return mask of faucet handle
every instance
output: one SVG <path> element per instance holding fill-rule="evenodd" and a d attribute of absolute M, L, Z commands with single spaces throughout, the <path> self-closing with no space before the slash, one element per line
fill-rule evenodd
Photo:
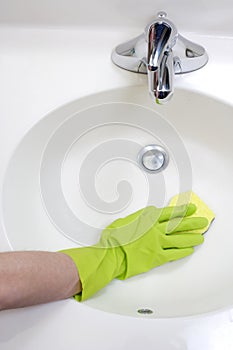
<path fill-rule="evenodd" d="M 178 31 L 174 23 L 167 18 L 167 13 L 163 11 L 161 11 L 157 13 L 157 18 L 147 25 L 144 31 L 145 39 L 147 43 L 151 39 L 150 35 L 151 29 L 155 29 L 156 26 L 158 28 L 157 33 L 159 34 L 155 37 L 158 41 L 158 35 L 160 38 L 161 33 L 162 32 L 160 31 L 164 29 L 162 28 L 169 29 L 169 34 L 170 38 L 167 44 L 170 50 L 176 43 L 176 41 L 178 37 Z"/>
<path fill-rule="evenodd" d="M 146 61 L 148 73 L 148 77 L 149 91 L 153 99 L 160 104 L 166 103 L 173 95 L 173 79 L 174 73 L 172 48 L 176 43 L 178 36 L 178 32 L 174 24 L 166 18 L 165 12 L 159 12 L 159 13 L 156 19 L 145 28 L 145 39 L 148 45 L 147 54 L 147 61 Z"/>

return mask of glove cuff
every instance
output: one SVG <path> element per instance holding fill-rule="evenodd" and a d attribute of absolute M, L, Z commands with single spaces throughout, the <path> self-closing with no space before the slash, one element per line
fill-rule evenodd
<path fill-rule="evenodd" d="M 124 258 L 124 254 L 120 247 L 108 248 L 103 248 L 96 246 L 70 249 L 59 251 L 71 257 L 75 264 L 77 268 L 82 286 L 82 291 L 73 297 L 78 301 L 83 301 L 87 299 L 104 287 L 112 280 L 117 276 L 122 274 L 125 268 Z"/>

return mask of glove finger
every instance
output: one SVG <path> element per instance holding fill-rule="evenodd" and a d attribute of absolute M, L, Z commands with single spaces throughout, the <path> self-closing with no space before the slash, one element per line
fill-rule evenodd
<path fill-rule="evenodd" d="M 167 249 L 163 250 L 164 257 L 165 257 L 167 261 L 174 261 L 185 257 L 190 255 L 194 252 L 194 248 L 190 247 L 189 248 L 175 249 Z"/>
<path fill-rule="evenodd" d="M 195 246 L 203 243 L 204 242 L 204 238 L 203 235 L 199 234 L 179 234 L 177 235 L 161 235 L 161 244 L 162 248 L 166 249 L 167 248 L 186 248 Z"/>
<path fill-rule="evenodd" d="M 196 230 L 204 228 L 209 225 L 208 224 L 208 220 L 206 218 L 202 217 L 187 217 L 189 218 L 180 219 L 176 218 L 160 224 L 158 225 L 158 229 L 163 233 L 169 234 L 173 234 L 177 232 L 180 232 L 191 233 Z"/>
<path fill-rule="evenodd" d="M 192 203 L 187 204 L 189 205 L 171 206 L 169 206 L 162 209 L 159 217 L 159 222 L 162 222 L 167 221 L 174 218 L 181 217 L 181 218 L 184 217 L 194 214 L 197 209 L 196 205 Z"/>

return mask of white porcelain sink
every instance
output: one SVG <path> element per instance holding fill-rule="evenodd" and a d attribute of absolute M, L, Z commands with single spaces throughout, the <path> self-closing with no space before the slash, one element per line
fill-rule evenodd
<path fill-rule="evenodd" d="M 177 317 L 204 313 L 233 306 L 233 279 L 232 275 L 233 259 L 232 248 L 233 240 L 231 220 L 232 214 L 231 195 L 233 191 L 232 175 L 233 171 L 233 160 L 232 156 L 233 144 L 232 132 L 233 128 L 232 107 L 207 96 L 188 91 L 177 89 L 173 100 L 165 106 L 155 106 L 148 96 L 145 86 L 117 89 L 93 95 L 77 100 L 54 111 L 43 119 L 29 131 L 18 146 L 10 160 L 6 173 L 3 188 L 3 217 L 5 232 L 13 249 L 17 250 L 30 249 L 55 250 L 95 243 L 104 227 L 116 218 L 121 217 L 149 204 L 165 206 L 173 195 L 192 189 L 203 199 L 216 214 L 216 220 L 205 236 L 205 243 L 196 249 L 192 256 L 157 268 L 147 273 L 122 282 L 116 280 L 89 300 L 84 303 L 96 309 L 118 314 L 140 317 L 138 309 L 148 309 L 154 311 L 146 317 L 156 318 Z M 160 144 L 167 150 L 170 159 L 167 169 L 157 174 L 149 174 L 140 167 L 137 160 L 139 150 L 149 144 Z M 74 301 L 74 308 L 79 304 Z"/>

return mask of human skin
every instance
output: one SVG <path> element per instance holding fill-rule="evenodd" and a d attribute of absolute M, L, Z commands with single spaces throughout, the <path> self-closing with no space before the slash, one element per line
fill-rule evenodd
<path fill-rule="evenodd" d="M 68 256 L 62 253 L 58 252 L 32 251 L 18 251 L 13 252 L 4 252 L 0 253 L 0 310 L 24 307 L 68 298 L 80 292 L 82 288 L 77 269 L 72 259 Z"/>

